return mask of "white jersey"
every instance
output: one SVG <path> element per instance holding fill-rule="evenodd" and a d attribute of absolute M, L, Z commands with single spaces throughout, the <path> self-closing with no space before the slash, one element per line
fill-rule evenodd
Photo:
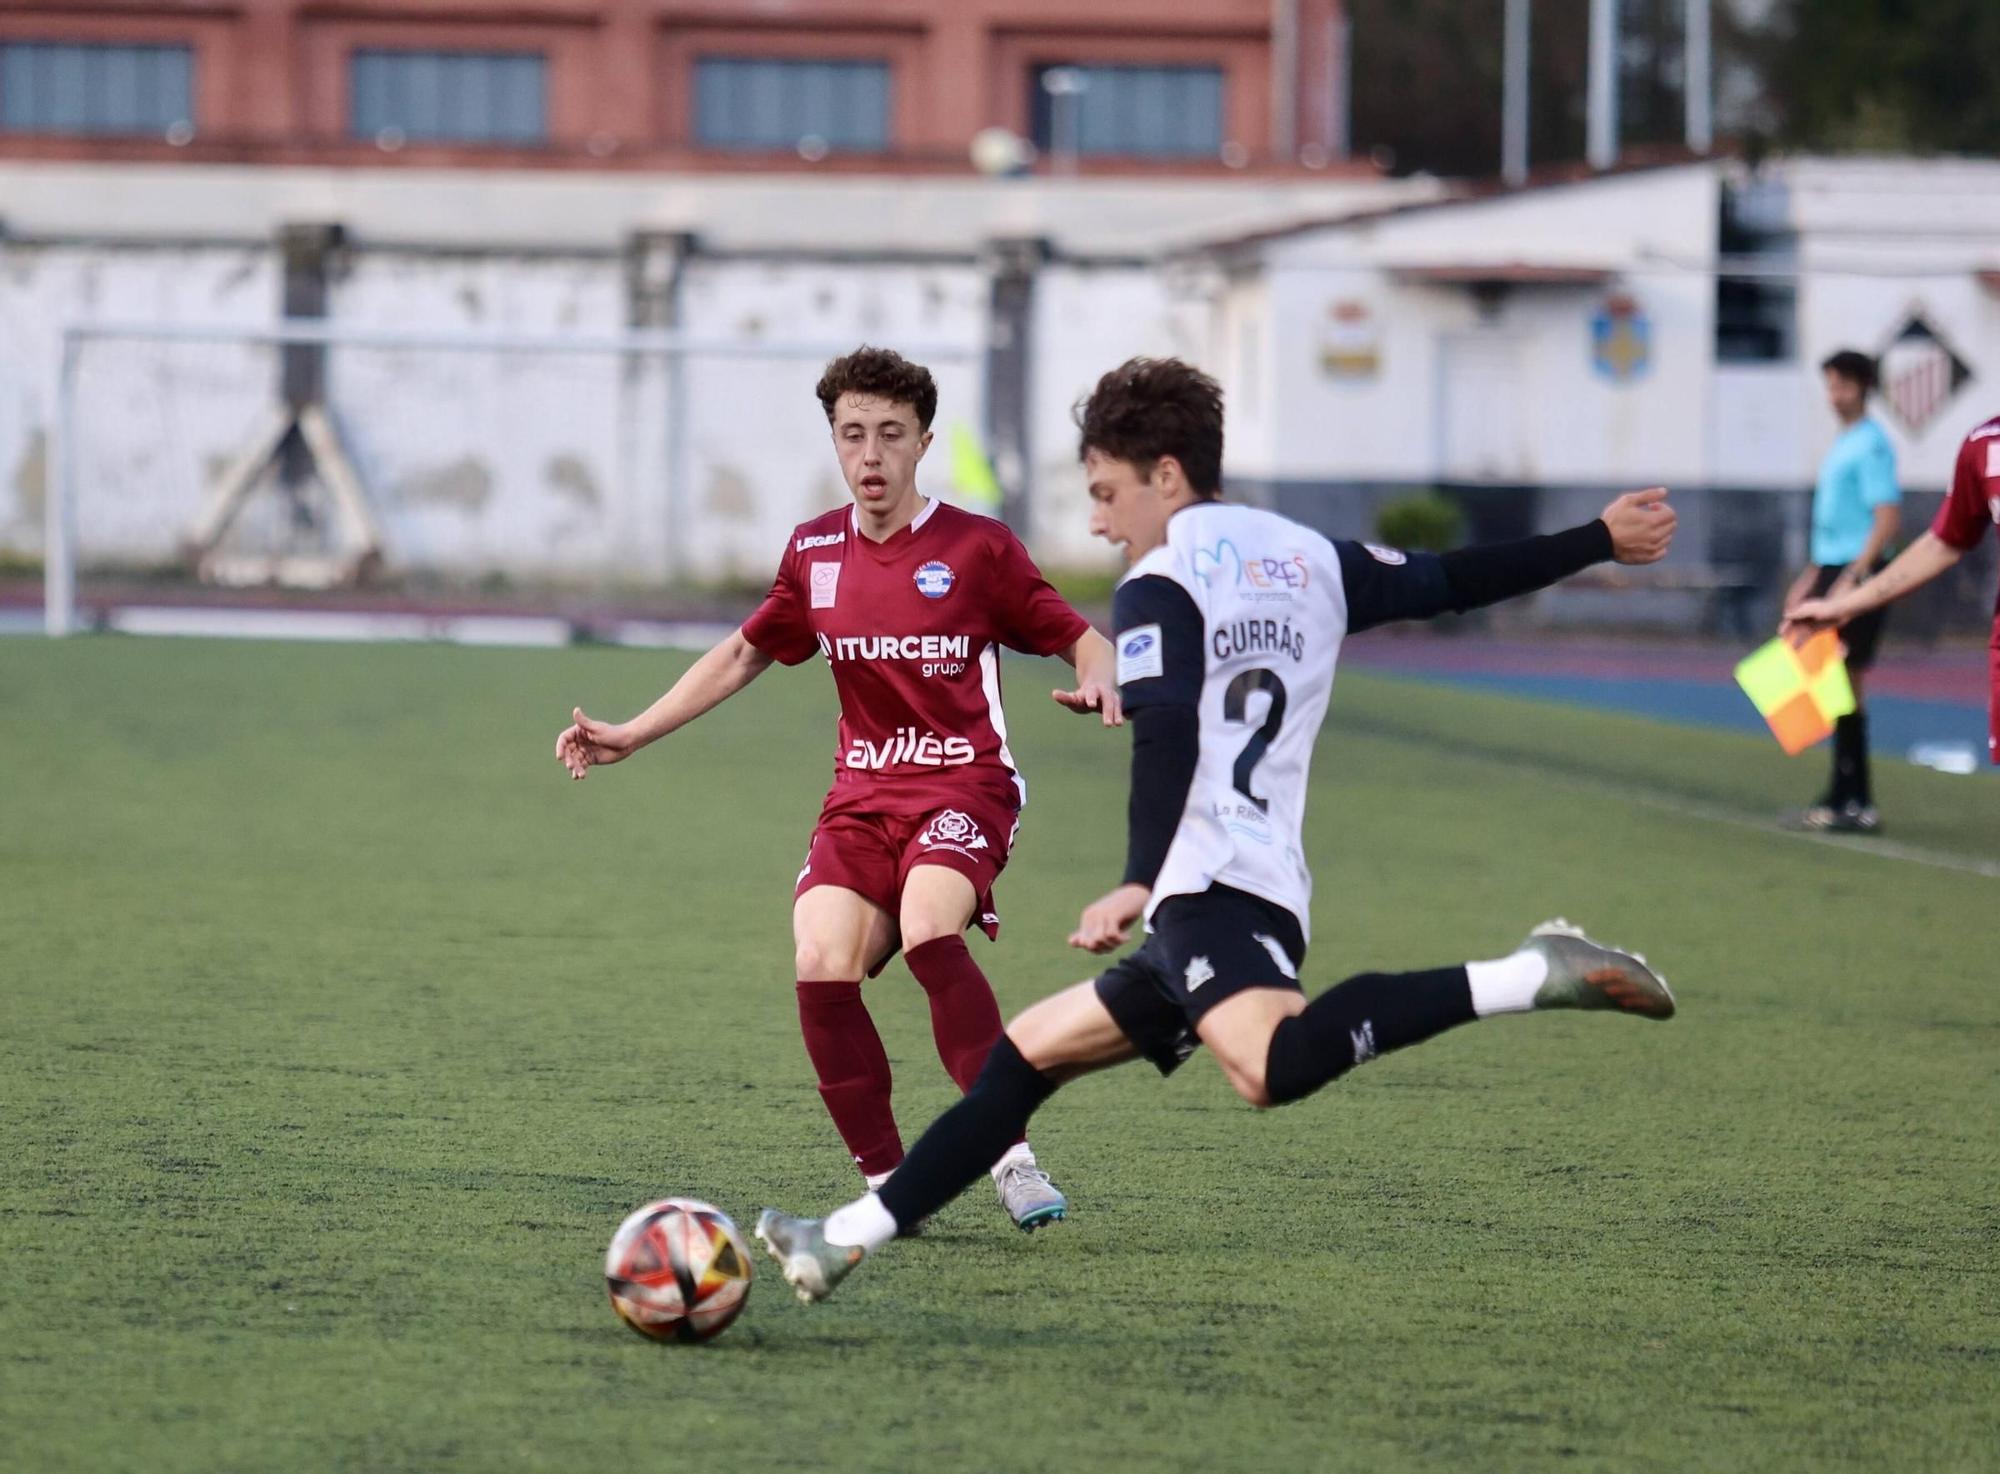
<path fill-rule="evenodd" d="M 1301 839 L 1313 744 L 1326 713 L 1349 613 L 1340 554 L 1334 544 L 1313 530 L 1266 510 L 1206 501 L 1180 510 L 1169 520 L 1167 541 L 1137 562 L 1120 583 L 1117 606 L 1118 677 L 1131 702 L 1195 700 L 1199 727 L 1199 761 L 1176 832 L 1150 895 L 1146 917 L 1168 896 L 1198 893 L 1217 883 L 1261 897 L 1293 914 L 1307 931 L 1312 884 Z M 1390 550 L 1369 550 L 1384 561 L 1403 559 Z M 1187 645 L 1199 642 L 1199 667 Z"/>

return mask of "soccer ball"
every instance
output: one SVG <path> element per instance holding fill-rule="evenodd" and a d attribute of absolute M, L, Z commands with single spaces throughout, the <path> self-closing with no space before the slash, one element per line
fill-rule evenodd
<path fill-rule="evenodd" d="M 727 1215 L 705 1201 L 669 1197 L 633 1211 L 617 1228 L 606 1255 L 605 1274 L 612 1308 L 635 1331 L 655 1340 L 693 1342 L 711 1339 L 729 1326 L 746 1305 L 752 1274 L 749 1252 L 739 1232 Z"/>

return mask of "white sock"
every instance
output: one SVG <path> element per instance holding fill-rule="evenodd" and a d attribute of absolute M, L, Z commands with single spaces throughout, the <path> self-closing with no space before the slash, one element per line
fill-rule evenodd
<path fill-rule="evenodd" d="M 1498 960 L 1466 963 L 1474 1011 L 1481 1018 L 1500 1013 L 1528 1011 L 1533 1008 L 1535 994 L 1548 977 L 1548 962 L 1538 951 L 1520 951 Z"/>
<path fill-rule="evenodd" d="M 1010 1147 L 994 1165 L 990 1170 L 990 1175 L 997 1181 L 1006 1167 L 1015 1162 L 1024 1162 L 1032 1166 L 1037 1159 L 1028 1143 L 1024 1141 Z"/>
<path fill-rule="evenodd" d="M 885 1172 L 877 1174 L 864 1174 L 864 1180 L 867 1187 L 871 1192 L 878 1190 L 889 1178 L 893 1174 Z"/>
<path fill-rule="evenodd" d="M 825 1221 L 824 1230 L 828 1242 L 841 1247 L 859 1247 L 871 1254 L 894 1238 L 899 1230 L 896 1221 L 873 1191 L 863 1197 L 834 1211 Z"/>

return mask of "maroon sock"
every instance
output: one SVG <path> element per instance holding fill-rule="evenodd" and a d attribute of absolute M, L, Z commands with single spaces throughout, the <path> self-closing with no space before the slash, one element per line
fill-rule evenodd
<path fill-rule="evenodd" d="M 863 1001 L 858 981 L 800 981 L 796 985 L 800 1020 L 807 1052 L 816 1072 L 823 1101 L 850 1153 L 865 1174 L 877 1175 L 894 1170 L 904 1155 L 891 1104 L 892 1075 L 885 1050 Z"/>
<path fill-rule="evenodd" d="M 929 998 L 936 1049 L 948 1073 L 963 1092 L 971 1090 L 992 1047 L 1003 1031 L 1003 1021 L 989 982 L 973 958 L 962 935 L 935 938 L 906 952 L 907 963 Z"/>

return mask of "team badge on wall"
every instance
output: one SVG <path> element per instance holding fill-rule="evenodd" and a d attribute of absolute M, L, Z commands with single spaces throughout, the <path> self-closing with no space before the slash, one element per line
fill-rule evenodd
<path fill-rule="evenodd" d="M 1636 300 L 1624 294 L 1613 294 L 1602 302 L 1591 318 L 1592 365 L 1598 375 L 1612 383 L 1622 385 L 1633 383 L 1645 376 L 1651 367 L 1651 322 Z"/>
<path fill-rule="evenodd" d="M 943 561 L 933 560 L 918 566 L 914 576 L 915 586 L 922 595 L 930 599 L 940 599 L 949 593 L 955 582 L 955 575 L 952 569 Z"/>
<path fill-rule="evenodd" d="M 1919 310 L 1913 311 L 1880 355 L 1880 386 L 1883 397 L 1900 423 L 1912 435 L 1921 434 L 1947 406 L 1972 375 L 1969 368 Z"/>
<path fill-rule="evenodd" d="M 1342 299 L 1329 304 L 1321 330 L 1319 358 L 1322 371 L 1328 378 L 1348 380 L 1375 378 L 1381 367 L 1381 330 L 1378 322 L 1366 303 L 1353 299 Z"/>

